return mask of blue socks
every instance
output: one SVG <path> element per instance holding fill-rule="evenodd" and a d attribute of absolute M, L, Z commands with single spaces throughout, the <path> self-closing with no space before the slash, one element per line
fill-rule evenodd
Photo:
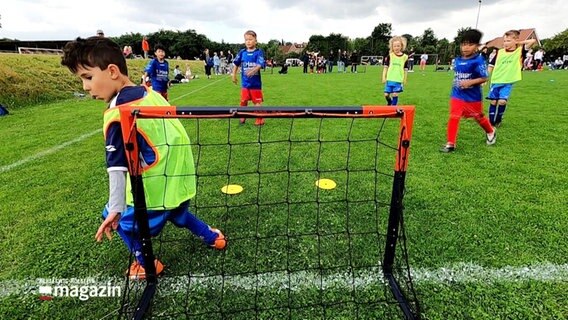
<path fill-rule="evenodd" d="M 390 105 L 388 106 L 392 105 L 392 98 L 391 100 L 390 96 L 385 96 L 386 102 L 387 100 L 387 105 Z"/>
<path fill-rule="evenodd" d="M 491 105 L 490 103 L 489 110 L 489 119 L 491 123 L 492 126 L 497 126 L 501 123 L 504 113 L 506 109 L 506 104 L 504 105 Z"/>
<path fill-rule="evenodd" d="M 398 96 L 394 96 L 396 97 L 392 97 L 392 104 L 393 106 L 398 104 Z"/>
<path fill-rule="evenodd" d="M 506 108 L 506 104 L 504 105 L 499 105 L 498 107 L 496 119 L 496 125 L 499 125 L 501 123 L 503 116 L 504 113 Z"/>
<path fill-rule="evenodd" d="M 489 119 L 492 126 L 495 126 L 496 120 L 496 116 L 497 106 L 495 105 L 490 104 L 489 109 Z"/>

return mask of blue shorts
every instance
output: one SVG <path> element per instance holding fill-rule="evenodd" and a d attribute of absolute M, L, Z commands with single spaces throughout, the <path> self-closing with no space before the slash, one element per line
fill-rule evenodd
<path fill-rule="evenodd" d="M 403 88 L 402 83 L 398 82 L 390 81 L 386 81 L 385 87 L 384 89 L 384 93 L 394 93 L 403 92 Z"/>
<path fill-rule="evenodd" d="M 487 99 L 492 100 L 508 100 L 510 96 L 512 89 L 512 85 L 514 84 L 493 84 L 490 86 L 490 90 Z"/>

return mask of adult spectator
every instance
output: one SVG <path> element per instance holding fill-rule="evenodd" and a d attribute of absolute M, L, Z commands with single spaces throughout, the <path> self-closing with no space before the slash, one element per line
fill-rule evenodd
<path fill-rule="evenodd" d="M 544 55 L 545 53 L 543 49 L 542 48 L 538 50 L 535 52 L 533 57 L 534 61 L 533 66 L 533 70 L 537 70 L 541 68 L 542 68 L 542 64 L 544 59 Z"/>
<path fill-rule="evenodd" d="M 331 73 L 333 69 L 333 65 L 336 58 L 335 59 L 335 54 L 333 50 L 330 50 L 330 52 L 327 60 L 328 64 L 328 72 L 330 72 Z"/>
<path fill-rule="evenodd" d="M 353 73 L 357 73 L 357 67 L 359 63 L 359 56 L 356 50 L 354 50 L 351 55 L 350 59 L 351 61 L 351 72 Z"/>
<path fill-rule="evenodd" d="M 211 70 L 213 66 L 213 58 L 209 53 L 209 49 L 207 48 L 203 51 L 202 59 L 204 62 L 205 73 L 208 79 L 212 78 L 211 77 Z"/>
<path fill-rule="evenodd" d="M 425 71 L 427 62 L 428 60 L 428 55 L 425 53 L 423 53 L 420 57 L 420 71 Z"/>
<path fill-rule="evenodd" d="M 96 31 L 96 35 L 99 37 L 105 37 L 105 35 L 103 31 L 103 30 L 100 29 Z"/>
<path fill-rule="evenodd" d="M 553 65 L 554 67 L 554 69 L 562 69 L 564 62 L 563 62 L 561 57 L 558 57 L 555 61 Z"/>
<path fill-rule="evenodd" d="M 142 48 L 144 55 L 144 59 L 147 59 L 148 57 L 148 53 L 150 49 L 149 43 L 147 37 L 148 36 L 144 36 L 142 42 Z"/>
<path fill-rule="evenodd" d="M 408 72 L 415 72 L 413 71 L 414 61 L 414 57 L 415 53 L 414 48 L 410 48 L 408 56 Z"/>

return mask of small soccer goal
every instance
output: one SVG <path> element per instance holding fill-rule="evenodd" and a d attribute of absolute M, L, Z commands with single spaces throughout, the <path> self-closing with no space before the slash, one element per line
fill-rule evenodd
<path fill-rule="evenodd" d="M 40 54 L 59 55 L 63 55 L 63 50 L 61 49 L 40 48 L 30 47 L 18 47 L 18 53 L 21 54 Z"/>
<path fill-rule="evenodd" d="M 361 64 L 364 65 L 382 65 L 383 63 L 384 57 L 382 56 L 361 56 Z"/>
<path fill-rule="evenodd" d="M 156 277 L 153 263 L 146 263 L 146 281 L 127 281 L 120 309 L 120 318 L 224 319 L 420 319 L 420 310 L 410 271 L 403 216 L 403 201 L 414 117 L 414 106 L 364 106 L 352 107 L 120 107 L 122 133 L 128 155 L 130 179 L 133 189 L 136 222 L 140 230 L 144 260 L 150 262 L 157 256 L 166 266 L 164 276 Z M 149 236 L 145 202 L 147 190 L 143 184 L 143 171 L 138 149 L 137 124 L 148 119 L 179 118 L 191 139 L 191 145 L 172 144 L 166 140 L 155 147 L 166 152 L 179 148 L 192 153 L 195 164 L 196 195 L 191 201 L 191 211 L 210 225 L 222 230 L 229 241 L 225 251 L 217 251 L 207 247 L 187 230 L 168 225 L 155 239 Z M 252 125 L 259 116 L 266 120 L 263 126 Z M 156 179 L 173 179 L 166 170 Z M 239 118 L 247 119 L 244 125 L 239 123 Z"/>

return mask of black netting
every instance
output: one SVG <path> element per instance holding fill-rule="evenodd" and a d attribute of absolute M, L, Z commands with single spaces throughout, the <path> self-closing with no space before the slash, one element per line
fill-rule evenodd
<path fill-rule="evenodd" d="M 393 185 L 404 186 L 404 174 L 396 176 L 394 168 L 401 136 L 400 119 L 370 118 L 343 118 L 287 119 L 267 119 L 263 127 L 253 126 L 254 118 L 241 126 L 237 119 L 186 119 L 182 121 L 191 139 L 191 148 L 196 163 L 197 193 L 190 206 L 193 213 L 211 226 L 222 230 L 229 242 L 225 251 L 217 251 L 205 245 L 187 230 L 168 224 L 158 237 L 153 238 L 154 254 L 166 265 L 165 272 L 159 279 L 147 317 L 158 319 L 389 319 L 419 316 L 418 305 L 410 277 L 401 212 L 391 210 L 393 193 L 402 202 L 402 193 L 393 192 Z M 128 281 L 120 317 L 129 318 L 133 316 L 146 285 L 145 281 Z M 392 272 L 384 266 L 389 217 L 396 214 L 400 220 Z M 221 192 L 222 186 L 237 184 L 244 188 L 240 194 L 230 195 Z M 337 184 L 333 189 L 320 189 L 315 183 L 321 179 L 329 179 Z M 396 299 L 393 293 L 393 278 L 398 286 L 403 298 Z"/>

